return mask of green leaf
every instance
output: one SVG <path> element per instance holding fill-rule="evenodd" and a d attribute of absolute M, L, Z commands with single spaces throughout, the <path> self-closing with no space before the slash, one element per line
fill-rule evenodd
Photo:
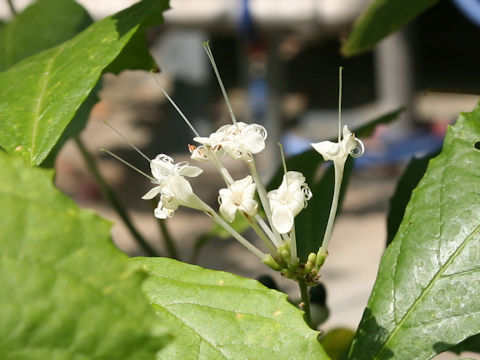
<path fill-rule="evenodd" d="M 322 335 L 320 341 L 325 350 L 332 360 L 342 360 L 347 359 L 348 355 L 348 351 L 354 338 L 355 332 L 347 328 L 335 328 Z"/>
<path fill-rule="evenodd" d="M 445 351 L 467 338 L 480 332 L 480 303 L 477 298 L 480 285 L 480 267 L 478 261 L 480 250 L 480 190 L 479 186 L 480 172 L 480 151 L 476 147 L 480 140 L 480 104 L 473 112 L 461 114 L 455 126 L 448 129 L 441 154 L 430 162 L 424 177 L 413 193 L 397 235 L 386 251 L 382 259 L 377 279 L 355 339 L 350 358 L 355 359 L 429 359 L 437 353 Z"/>
<path fill-rule="evenodd" d="M 138 258 L 137 262 L 144 265 L 150 276 L 143 286 L 144 293 L 154 307 L 162 321 L 169 324 L 176 339 L 160 352 L 159 359 L 175 360 L 206 359 L 287 359 L 329 359 L 317 339 L 318 332 L 311 330 L 303 320 L 302 312 L 289 303 L 285 294 L 268 289 L 256 281 L 239 277 L 229 273 L 203 269 L 197 266 L 189 265 L 168 258 Z"/>
<path fill-rule="evenodd" d="M 4 71 L 11 66 L 29 56 L 57 45 L 70 39 L 90 25 L 93 21 L 83 7 L 71 0 L 39 0 L 28 7 L 5 27 L 0 30 L 0 71 Z M 81 106 L 56 145 L 42 165 L 46 167 L 52 167 L 56 156 L 65 142 L 70 138 L 78 134 L 85 127 L 90 111 L 98 100 L 97 92 L 101 88 L 97 85 Z"/>
<path fill-rule="evenodd" d="M 83 30 L 92 23 L 92 19 L 82 6 L 71 0 L 39 0 L 27 8 L 10 22 L 0 29 L 0 71 L 4 71 L 21 60 L 39 52 L 57 45 L 71 38 Z"/>
<path fill-rule="evenodd" d="M 82 210 L 73 202 L 53 187 L 53 171 L 26 167 L 24 162 L 0 152 L 0 166 L 2 170 L 0 181 L 0 267 L 0 359 L 8 360 L 132 359 L 154 359 L 156 353 L 167 340 L 150 307 L 142 296 L 140 290 L 145 274 L 138 266 L 134 266 L 126 256 L 115 248 L 109 237 L 110 224 L 90 211 Z"/>
<path fill-rule="evenodd" d="M 386 244 L 389 245 L 393 240 L 403 219 L 406 207 L 410 199 L 411 194 L 416 187 L 423 176 L 431 159 L 438 155 L 438 151 L 419 158 L 412 158 L 402 175 L 398 183 L 394 194 L 390 200 L 390 207 L 387 219 L 387 239 Z"/>
<path fill-rule="evenodd" d="M 374 0 L 356 21 L 346 41 L 341 50 L 344 56 L 353 56 L 371 49 L 381 40 L 390 34 L 398 30 L 424 11 L 440 1 L 438 0 Z"/>
<path fill-rule="evenodd" d="M 2 99 L 0 103 L 0 116 L 3 120 L 0 126 L 0 144 L 7 152 L 24 158 L 30 166 L 40 164 L 47 156 L 81 105 L 97 82 L 103 70 L 116 58 L 138 29 L 142 21 L 151 22 L 153 17 L 161 20 L 161 12 L 167 7 L 167 0 L 143 0 L 127 9 L 94 24 L 72 39 L 57 46 L 28 58 L 0 74 L 0 89 L 2 93 Z"/>

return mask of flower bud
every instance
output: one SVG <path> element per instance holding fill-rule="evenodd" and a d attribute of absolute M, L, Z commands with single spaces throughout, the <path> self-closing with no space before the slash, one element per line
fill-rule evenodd
<path fill-rule="evenodd" d="M 271 268 L 276 271 L 279 271 L 283 269 L 269 253 L 262 261 L 262 262 Z"/>
<path fill-rule="evenodd" d="M 318 252 L 316 256 L 316 260 L 315 267 L 318 269 L 323 265 L 328 255 L 328 251 L 325 249 L 321 247 Z"/>

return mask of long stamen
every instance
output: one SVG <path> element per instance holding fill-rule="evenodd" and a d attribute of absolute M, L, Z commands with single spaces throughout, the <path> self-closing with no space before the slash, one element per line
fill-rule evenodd
<path fill-rule="evenodd" d="M 339 144 L 341 140 L 341 117 L 342 97 L 342 74 L 343 68 L 341 65 L 339 68 L 339 86 L 338 105 L 338 140 Z"/>
<path fill-rule="evenodd" d="M 150 162 L 151 160 L 140 150 L 125 136 L 116 129 L 106 121 L 104 120 L 103 122 L 114 131 L 125 141 L 135 150 L 143 157 L 148 161 Z"/>
<path fill-rule="evenodd" d="M 123 163 L 136 171 L 144 176 L 148 178 L 152 181 L 154 181 L 156 180 L 152 177 L 148 175 L 134 166 L 118 156 L 108 150 L 104 148 L 101 148 L 100 150 L 109 154 L 110 155 Z"/>
<path fill-rule="evenodd" d="M 211 63 L 217 78 L 219 84 L 230 114 L 233 124 L 236 125 L 237 123 L 235 116 L 224 86 L 217 68 L 213 55 L 209 46 L 209 42 L 207 41 L 202 43 L 204 47 L 208 57 Z"/>
<path fill-rule="evenodd" d="M 215 166 L 224 180 L 228 187 L 230 185 L 234 182 L 233 178 L 217 156 L 213 150 L 206 146 L 205 151 L 207 152 L 207 156 L 212 160 Z"/>
<path fill-rule="evenodd" d="M 287 172 L 287 168 L 285 156 L 284 151 L 283 144 L 280 143 L 280 142 L 276 144 L 278 145 L 280 149 L 282 162 L 284 171 L 284 174 L 288 173 Z"/>
<path fill-rule="evenodd" d="M 163 93 L 165 96 L 174 107 L 179 114 L 190 128 L 195 135 L 195 136 L 200 137 L 199 133 L 196 130 L 177 105 L 164 89 L 161 85 L 158 80 L 154 75 L 152 72 L 152 76 L 154 80 L 160 88 Z"/>

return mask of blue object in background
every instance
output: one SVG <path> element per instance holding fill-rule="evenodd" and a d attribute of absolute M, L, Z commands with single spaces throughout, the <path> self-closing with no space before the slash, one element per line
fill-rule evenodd
<path fill-rule="evenodd" d="M 453 2 L 456 6 L 462 13 L 465 17 L 466 17 L 477 26 L 480 27 L 480 0 L 452 0 Z"/>

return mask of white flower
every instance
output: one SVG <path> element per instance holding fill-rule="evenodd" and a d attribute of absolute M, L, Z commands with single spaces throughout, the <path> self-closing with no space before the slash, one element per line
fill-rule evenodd
<path fill-rule="evenodd" d="M 294 171 L 289 171 L 284 175 L 283 180 L 279 188 L 268 193 L 268 197 L 272 211 L 272 219 L 273 225 L 278 232 L 282 234 L 288 233 L 292 229 L 294 222 L 294 218 L 300 211 L 306 207 L 307 201 L 311 198 L 312 194 L 308 186 L 305 182 L 305 178 L 302 173 Z"/>
<path fill-rule="evenodd" d="M 153 160 L 150 163 L 152 174 L 155 179 L 151 181 L 158 185 L 146 193 L 142 198 L 146 200 L 153 199 L 155 196 L 160 195 L 160 200 L 158 205 L 154 212 L 155 217 L 162 219 L 173 216 L 175 210 L 181 205 L 201 210 L 205 210 L 205 204 L 194 194 L 190 184 L 183 176 L 195 177 L 199 175 L 202 171 L 199 167 L 191 166 L 186 162 L 182 162 L 174 164 L 172 158 L 164 154 L 160 154 Z"/>
<path fill-rule="evenodd" d="M 235 214 L 237 210 L 241 211 L 251 216 L 256 215 L 258 206 L 257 202 L 253 199 L 256 187 L 251 176 L 248 176 L 243 179 L 233 182 L 228 188 L 220 189 L 219 194 L 220 212 L 227 221 L 231 222 L 235 219 Z"/>
<path fill-rule="evenodd" d="M 235 124 L 222 126 L 208 137 L 197 137 L 193 139 L 204 146 L 207 146 L 215 151 L 223 150 L 231 157 L 234 159 L 242 159 L 246 160 L 251 159 L 252 155 L 261 152 L 265 147 L 265 140 L 267 136 L 266 130 L 263 126 L 256 124 L 247 124 L 242 122 L 238 122 Z"/>
<path fill-rule="evenodd" d="M 349 154 L 356 157 L 363 155 L 363 145 L 360 140 L 356 139 L 355 135 L 351 133 L 346 124 L 343 129 L 343 136 L 342 140 L 338 143 L 328 141 L 324 141 L 317 143 L 313 143 L 311 144 L 314 149 L 322 155 L 325 161 L 333 160 L 336 163 L 344 164 Z M 358 153 L 356 152 L 359 147 Z"/>

